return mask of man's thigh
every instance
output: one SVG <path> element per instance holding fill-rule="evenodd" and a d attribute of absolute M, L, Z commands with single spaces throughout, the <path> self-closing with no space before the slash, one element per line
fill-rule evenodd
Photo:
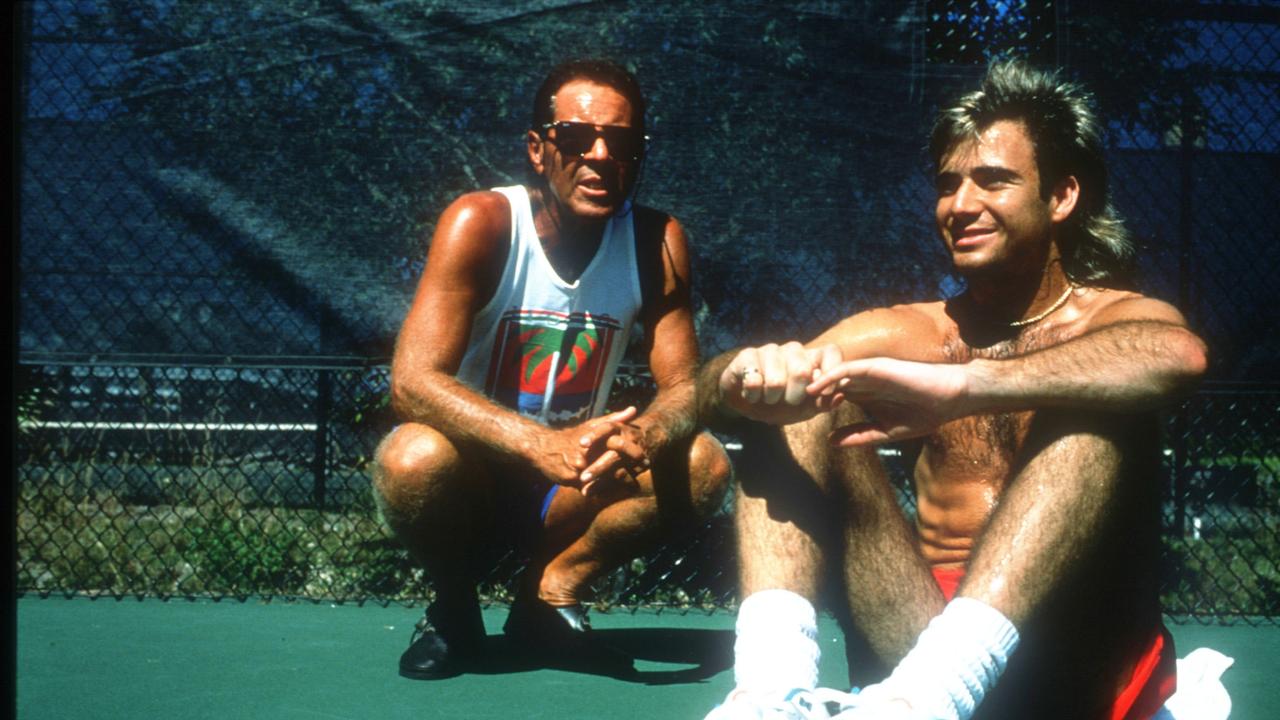
<path fill-rule="evenodd" d="M 500 461 L 484 449 L 456 444 L 434 428 L 420 423 L 406 423 L 396 427 L 379 445 L 374 462 L 374 493 L 384 513 L 414 524 L 419 522 L 453 524 L 445 521 L 466 519 L 472 530 L 471 544 L 519 545 L 535 535 L 553 494 L 554 485 L 528 468 L 514 463 Z"/>
<path fill-rule="evenodd" d="M 1034 421 L 1015 481 L 1065 503 L 1054 515 L 1076 518 L 1088 532 L 1065 532 L 1066 557 L 1050 555 L 1051 561 L 1033 582 L 1043 582 L 1043 598 L 1021 628 L 1022 641 L 1001 681 L 986 703 L 981 717 L 1083 717 L 1106 716 L 1113 701 L 1131 679 L 1136 665 L 1162 630 L 1158 599 L 1159 519 L 1158 434 L 1151 418 L 1039 412 Z M 1058 496 L 1056 490 L 1081 478 L 1090 479 L 1071 503 L 1069 494 Z M 1077 507 L 1094 503 L 1095 509 Z"/>

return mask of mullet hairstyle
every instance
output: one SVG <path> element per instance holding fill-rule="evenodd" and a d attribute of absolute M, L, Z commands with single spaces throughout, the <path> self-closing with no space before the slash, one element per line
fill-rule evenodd
<path fill-rule="evenodd" d="M 1041 197 L 1047 198 L 1057 182 L 1074 175 L 1080 186 L 1080 197 L 1074 210 L 1064 223 L 1058 240 L 1064 272 L 1070 281 L 1078 285 L 1131 287 L 1136 257 L 1133 244 L 1121 217 L 1108 200 L 1108 176 L 1103 156 L 1100 127 L 1092 106 L 1093 99 L 1081 86 L 1061 80 L 1057 73 L 1037 70 L 1017 59 L 990 65 L 980 89 L 961 97 L 954 106 L 939 111 L 930 137 L 929 152 L 936 173 L 946 156 L 961 143 L 975 138 L 997 120 L 1012 120 L 1024 122 L 1033 145 L 1040 182 Z"/>

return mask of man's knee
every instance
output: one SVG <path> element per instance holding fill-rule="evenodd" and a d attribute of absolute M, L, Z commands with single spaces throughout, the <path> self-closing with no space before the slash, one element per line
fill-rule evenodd
<path fill-rule="evenodd" d="M 394 429 L 380 444 L 375 455 L 372 474 L 375 493 L 384 510 L 391 510 L 401 514 L 419 511 L 433 487 L 457 472 L 462 460 L 455 446 L 442 434 L 427 425 L 407 423 Z"/>
<path fill-rule="evenodd" d="M 704 517 L 711 515 L 721 507 L 725 493 L 732 478 L 732 464 L 722 444 L 711 434 L 703 432 L 694 439 L 689 452 L 689 472 L 692 502 L 696 513 Z"/>
<path fill-rule="evenodd" d="M 1146 419 L 1111 414 L 1056 410 L 1039 410 L 1028 433 L 1027 448 L 1034 452 L 1052 449 L 1069 458 L 1077 458 L 1084 463 L 1092 462 L 1094 458 L 1117 459 L 1133 453 L 1144 441 L 1153 442 L 1157 436 L 1155 424 Z"/>

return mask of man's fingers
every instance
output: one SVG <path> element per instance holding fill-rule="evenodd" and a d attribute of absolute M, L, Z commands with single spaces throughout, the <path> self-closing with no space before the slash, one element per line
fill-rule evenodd
<path fill-rule="evenodd" d="M 786 357 L 781 347 L 774 345 L 768 345 L 760 348 L 760 373 L 764 373 L 764 405 L 776 405 L 786 391 L 788 374 Z"/>
<path fill-rule="evenodd" d="M 606 441 L 605 450 L 581 473 L 580 478 L 585 481 L 608 477 L 619 471 L 632 472 L 639 472 L 648 468 L 650 463 L 646 450 L 638 443 L 621 434 L 610 436 Z"/>
<path fill-rule="evenodd" d="M 627 408 L 607 414 L 591 420 L 583 426 L 583 432 L 579 438 L 579 445 L 584 448 L 589 448 L 604 439 L 619 432 L 619 426 L 628 422 L 636 416 L 638 410 L 633 406 L 628 406 Z"/>
<path fill-rule="evenodd" d="M 766 383 L 764 366 L 766 362 L 769 348 L 755 348 L 747 350 L 740 354 L 738 358 L 740 362 L 737 369 L 741 383 L 742 397 L 748 402 L 757 404 L 764 396 Z"/>
<path fill-rule="evenodd" d="M 619 467 L 604 475 L 595 476 L 591 481 L 582 482 L 581 491 L 584 496 L 591 498 L 603 497 L 607 503 L 610 497 L 618 499 L 623 496 L 635 494 L 640 488 L 632 473 L 624 468 Z"/>
<path fill-rule="evenodd" d="M 773 344 L 744 350 L 738 354 L 722 375 L 721 386 L 725 392 L 737 391 L 745 402 L 773 405 L 783 401 L 791 405 L 798 405 L 806 399 L 806 388 L 813 378 L 813 371 L 821 360 L 821 355 L 807 350 L 798 342 L 790 342 L 780 346 Z"/>
<path fill-rule="evenodd" d="M 720 383 L 723 393 L 735 393 L 748 402 L 753 403 L 759 399 L 763 383 L 763 378 L 760 368 L 759 352 L 754 348 L 747 348 L 738 354 L 722 374 Z"/>
<path fill-rule="evenodd" d="M 606 446 L 623 457 L 632 464 L 643 467 L 647 467 L 649 463 L 646 450 L 638 443 L 630 439 L 624 434 L 619 434 L 609 438 L 606 442 Z"/>
<path fill-rule="evenodd" d="M 590 465 L 579 474 L 579 479 L 584 483 L 589 483 L 594 481 L 599 478 L 607 477 L 620 465 L 621 457 L 618 453 L 612 450 L 608 450 L 603 453 Z"/>
<path fill-rule="evenodd" d="M 868 376 L 872 364 L 871 360 L 861 359 L 837 363 L 822 370 L 822 374 L 807 387 L 809 393 L 816 394 L 827 392 L 829 387 L 834 392 L 848 392 L 857 388 L 858 381 Z"/>
<path fill-rule="evenodd" d="M 829 438 L 832 445 L 840 447 L 854 447 L 879 444 L 889 442 L 892 438 L 877 424 L 869 422 L 859 422 L 837 428 L 830 434 Z"/>
<path fill-rule="evenodd" d="M 788 343 L 783 349 L 783 358 L 785 365 L 786 378 L 783 397 L 787 405 L 798 405 L 807 399 L 806 387 L 811 381 L 815 364 L 818 359 L 814 352 L 806 349 L 798 343 Z"/>
<path fill-rule="evenodd" d="M 843 362 L 843 356 L 838 346 L 832 344 L 828 344 L 814 350 L 818 354 L 817 364 L 817 368 L 813 375 L 813 380 L 819 379 L 831 372 Z M 828 385 L 827 393 L 835 392 Z"/>
<path fill-rule="evenodd" d="M 594 422 L 589 424 L 584 428 L 578 440 L 579 446 L 585 449 L 591 448 L 618 431 L 618 425 L 613 423 L 604 423 Z"/>
<path fill-rule="evenodd" d="M 570 452 L 562 455 L 566 465 L 574 470 L 579 471 L 588 466 L 587 458 L 582 452 Z"/>
<path fill-rule="evenodd" d="M 611 423 L 626 423 L 633 419 L 638 415 L 638 409 L 634 406 L 629 406 L 623 409 L 601 416 L 596 420 Z"/>

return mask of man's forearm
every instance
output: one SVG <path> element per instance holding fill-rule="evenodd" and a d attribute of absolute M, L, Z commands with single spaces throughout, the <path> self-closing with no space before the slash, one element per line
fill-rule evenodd
<path fill-rule="evenodd" d="M 736 414 L 722 405 L 720 377 L 735 357 L 737 351 L 728 351 L 703 364 L 697 375 L 695 395 L 696 409 L 696 423 L 701 426 L 720 427 Z"/>
<path fill-rule="evenodd" d="M 1156 321 L 1133 321 L 1109 325 L 1066 342 L 1016 358 L 1004 360 L 975 359 L 965 366 L 968 383 L 965 410 L 970 414 L 1043 407 L 1077 407 L 1106 412 L 1142 412 L 1165 405 L 1193 389 L 1206 369 L 1205 345 L 1187 329 L 1175 324 Z"/>
<path fill-rule="evenodd" d="M 697 415 L 697 401 L 698 393 L 696 383 L 693 378 L 660 388 L 654 399 L 634 423 L 642 428 L 646 444 L 651 450 L 658 451 L 670 444 L 681 442 L 694 434 L 699 426 Z"/>
<path fill-rule="evenodd" d="M 411 384 L 393 382 L 392 405 L 400 419 L 429 425 L 456 443 L 483 446 L 495 451 L 506 459 L 517 460 L 529 457 L 534 436 L 547 428 L 491 400 L 450 375 L 433 371 Z"/>

